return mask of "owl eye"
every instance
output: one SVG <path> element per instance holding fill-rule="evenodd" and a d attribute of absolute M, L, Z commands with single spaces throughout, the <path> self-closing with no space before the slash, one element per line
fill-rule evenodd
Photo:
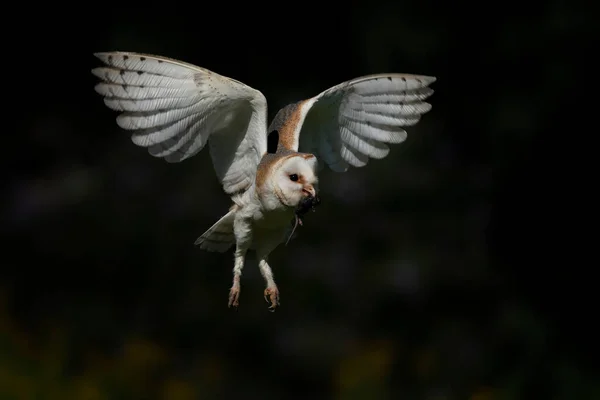
<path fill-rule="evenodd" d="M 290 175 L 289 176 L 290 180 L 295 182 L 298 181 L 298 175 L 296 174 L 292 174 Z"/>

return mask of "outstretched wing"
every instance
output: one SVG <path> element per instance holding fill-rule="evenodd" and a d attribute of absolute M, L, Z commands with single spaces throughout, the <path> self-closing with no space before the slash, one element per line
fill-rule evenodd
<path fill-rule="evenodd" d="M 198 153 L 208 142 L 214 168 L 225 192 L 231 194 L 245 190 L 253 183 L 258 162 L 267 149 L 266 127 L 267 103 L 262 93 L 238 81 L 190 64 L 163 57 L 131 52 L 105 52 L 94 54 L 106 65 L 91 70 L 101 81 L 95 88 L 109 108 L 121 112 L 117 118 L 117 123 L 121 128 L 132 131 L 133 144 L 148 148 L 150 155 L 163 158 L 168 162 L 180 162 Z"/>
<path fill-rule="evenodd" d="M 286 107 L 280 111 L 269 130 L 278 130 L 280 146 L 293 150 L 314 154 L 334 171 L 345 172 L 349 166 L 360 167 L 365 166 L 371 158 L 380 159 L 386 157 L 389 152 L 388 144 L 400 143 L 406 139 L 405 127 L 415 125 L 420 119 L 422 115 L 431 109 L 431 105 L 423 101 L 434 92 L 428 86 L 437 79 L 433 77 L 403 74 L 379 74 L 359 78 L 345 82 L 331 88 L 312 98 Z"/>

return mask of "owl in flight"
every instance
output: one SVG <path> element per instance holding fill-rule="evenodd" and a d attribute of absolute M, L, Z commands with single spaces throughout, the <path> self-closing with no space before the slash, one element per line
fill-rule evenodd
<path fill-rule="evenodd" d="M 240 280 L 247 250 L 255 250 L 260 271 L 266 282 L 264 296 L 272 312 L 279 304 L 279 292 L 267 259 L 271 252 L 290 237 L 297 225 L 302 223 L 301 217 L 320 202 L 317 192 L 317 172 L 325 165 L 337 172 L 345 172 L 350 167 L 364 167 L 370 158 L 381 159 L 389 153 L 388 144 L 402 143 L 406 138 L 405 127 L 415 125 L 431 107 L 425 100 L 434 92 L 429 86 L 435 81 L 434 77 L 394 73 L 365 76 L 342 83 L 312 97 L 281 108 L 267 129 L 267 101 L 262 93 L 238 81 L 197 66 L 169 58 L 130 52 L 104 52 L 95 54 L 105 65 L 91 70 L 101 81 L 94 88 L 104 99 L 106 106 L 120 113 L 115 120 L 122 129 L 129 130 L 134 144 L 146 148 L 152 156 L 163 158 L 170 163 L 180 162 L 200 152 L 207 144 L 217 177 L 233 203 L 228 212 L 196 240 L 195 244 L 208 251 L 224 252 L 235 245 L 234 256 L 233 281 L 229 295 L 229 306 L 239 306 Z"/>

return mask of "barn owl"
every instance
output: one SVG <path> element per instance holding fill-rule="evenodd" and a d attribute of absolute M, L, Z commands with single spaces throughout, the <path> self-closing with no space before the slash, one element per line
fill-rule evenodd
<path fill-rule="evenodd" d="M 262 93 L 238 81 L 197 66 L 165 57 L 129 52 L 104 52 L 94 54 L 104 65 L 91 70 L 101 81 L 94 88 L 103 98 L 106 106 L 119 112 L 116 121 L 121 128 L 131 131 L 131 139 L 135 145 L 147 148 L 150 154 L 172 163 L 181 162 L 200 152 L 207 144 L 215 171 L 225 193 L 231 197 L 232 204 L 228 212 L 196 240 L 195 244 L 208 251 L 224 252 L 234 246 L 233 283 L 229 292 L 228 306 L 239 307 L 240 279 L 248 249 L 256 252 L 259 269 L 266 283 L 264 296 L 272 312 L 279 306 L 279 291 L 267 260 L 270 253 L 290 235 L 305 213 L 319 204 L 317 172 L 325 165 L 335 172 L 345 172 L 351 167 L 364 167 L 370 159 L 381 159 L 389 154 L 388 144 L 402 143 L 406 138 L 405 127 L 415 125 L 431 107 L 425 100 L 434 92 L 429 86 L 437 79 L 429 76 L 393 73 L 364 76 L 338 84 L 313 97 L 286 106 L 280 109 L 267 129 L 267 101 Z"/>

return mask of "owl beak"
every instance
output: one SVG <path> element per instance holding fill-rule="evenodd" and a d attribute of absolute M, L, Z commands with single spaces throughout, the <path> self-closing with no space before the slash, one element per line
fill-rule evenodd
<path fill-rule="evenodd" d="M 314 185 L 306 184 L 303 188 L 303 192 L 306 196 L 314 198 L 316 196 L 316 192 L 313 186 Z"/>

